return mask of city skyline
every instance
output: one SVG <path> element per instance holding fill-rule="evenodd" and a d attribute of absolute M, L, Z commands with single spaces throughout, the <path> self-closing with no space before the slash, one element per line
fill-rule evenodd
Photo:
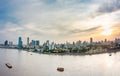
<path fill-rule="evenodd" d="M 26 42 L 26 38 L 29 37 L 30 37 L 31 41 L 32 39 L 36 39 L 42 41 L 51 40 L 49 41 L 54 41 L 58 43 L 63 43 L 67 41 L 70 42 L 81 40 L 82 41 L 89 41 L 89 37 L 90 39 L 91 37 L 96 41 L 105 40 L 103 39 L 113 40 L 116 38 L 120 38 L 120 30 L 119 32 L 120 26 L 120 15 L 119 17 L 120 11 L 120 0 L 73 0 L 20 0 L 18 1 L 14 0 L 8 1 L 10 0 L 1 0 L 0 3 L 0 43 L 2 43 L 6 40 L 13 40 L 13 42 L 17 43 L 17 37 L 21 36 L 22 38 L 23 36 L 23 42 Z"/>
<path fill-rule="evenodd" d="M 102 39 L 97 41 L 93 38 L 91 36 L 87 42 L 87 40 L 81 41 L 83 40 L 77 40 L 72 42 L 70 41 L 66 41 L 62 43 L 60 43 L 55 41 L 45 40 L 47 41 L 43 41 L 36 39 L 38 40 L 34 39 L 30 39 L 29 37 L 25 38 L 23 38 L 19 36 L 17 39 L 16 43 L 17 42 L 16 44 L 13 40 L 4 40 L 2 44 L 1 42 L 0 44 L 4 45 L 3 44 L 8 46 L 9 45 L 17 45 L 21 47 L 23 45 L 29 45 L 27 46 L 32 45 L 44 45 L 44 43 L 49 42 L 50 42 L 51 45 L 52 43 L 59 44 L 67 44 L 68 43 L 73 44 L 78 42 L 83 43 L 84 43 L 84 42 L 88 44 L 101 43 L 106 42 L 104 43 L 108 42 L 111 42 L 116 43 L 116 39 L 118 43 L 120 40 L 120 38 L 114 38 L 114 40 L 109 40 L 105 38 L 106 39 Z M 22 41 L 25 40 L 24 42 Z"/>

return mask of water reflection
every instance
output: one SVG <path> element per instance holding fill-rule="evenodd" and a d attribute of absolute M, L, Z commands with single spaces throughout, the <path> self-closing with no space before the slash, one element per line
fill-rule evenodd
<path fill-rule="evenodd" d="M 33 53 L 20 50 L 6 49 L 0 49 L 0 67 L 1 65 L 0 71 L 0 75 L 3 76 L 120 76 L 119 69 L 120 71 L 120 53 L 115 53 L 117 54 L 112 53 L 112 56 L 109 56 L 109 54 L 103 54 L 95 55 L 89 56 L 91 55 L 82 56 L 78 56 L 66 55 L 62 56 L 58 55 L 49 55 Z M 9 70 L 4 64 L 8 62 L 11 63 L 13 65 L 13 69 Z M 65 68 L 65 71 L 61 73 L 56 70 L 58 66 L 61 66 Z"/>
<path fill-rule="evenodd" d="M 114 63 L 114 60 L 111 58 L 107 56 L 105 60 L 107 61 L 105 63 L 107 67 L 112 67 Z"/>

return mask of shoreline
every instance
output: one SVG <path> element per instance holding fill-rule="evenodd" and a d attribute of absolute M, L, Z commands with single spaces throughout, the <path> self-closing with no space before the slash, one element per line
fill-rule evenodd
<path fill-rule="evenodd" d="M 45 53 L 33 51 L 29 51 L 24 49 L 18 49 L 16 50 L 21 50 L 29 52 L 41 54 L 52 55 L 73 55 L 76 56 L 74 55 L 79 56 L 91 55 L 89 56 L 94 55 L 102 54 L 109 53 L 115 53 L 120 52 L 120 49 L 109 50 L 100 52 L 88 53 L 84 52 L 86 53 L 48 53 L 50 52 L 46 53 L 48 52 Z M 4 49 L 8 49 L 10 48 L 4 48 Z M 12 48 L 10 49 L 15 49 L 16 48 Z M 2 49 L 3 49 L 3 48 L 2 48 Z"/>
<path fill-rule="evenodd" d="M 76 56 L 74 55 L 79 56 L 83 56 L 88 55 L 92 56 L 93 55 L 106 54 L 106 53 L 110 54 L 111 53 L 115 53 L 120 52 L 120 49 L 115 49 L 117 50 L 110 50 L 102 52 L 90 53 L 92 54 L 86 53 L 46 53 L 34 52 L 33 53 L 43 54 L 50 55 L 73 55 Z"/>

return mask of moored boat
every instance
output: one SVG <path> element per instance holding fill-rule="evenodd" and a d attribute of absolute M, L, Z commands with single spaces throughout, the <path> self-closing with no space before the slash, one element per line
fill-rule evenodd
<path fill-rule="evenodd" d="M 110 56 L 112 56 L 111 52 L 109 55 Z"/>
<path fill-rule="evenodd" d="M 64 68 L 60 67 L 59 68 L 58 66 L 57 71 L 62 72 L 64 71 Z"/>
<path fill-rule="evenodd" d="M 12 65 L 9 63 L 4 64 L 9 68 L 12 68 Z"/>

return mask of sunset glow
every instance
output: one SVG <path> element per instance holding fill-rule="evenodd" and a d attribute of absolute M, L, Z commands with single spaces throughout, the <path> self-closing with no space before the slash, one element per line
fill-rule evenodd
<path fill-rule="evenodd" d="M 108 30 L 104 30 L 102 34 L 105 35 L 111 35 L 112 33 L 112 32 L 109 28 Z"/>
<path fill-rule="evenodd" d="M 111 36 L 107 38 L 113 41 L 115 37 L 119 37 L 119 31 L 114 31 L 120 29 L 120 9 L 119 4 L 120 6 L 120 1 L 118 0 L 108 0 L 110 1 L 102 0 L 18 0 L 1 0 L 0 2 L 1 6 L 0 11 L 0 42 L 2 42 L 5 40 L 16 40 L 16 38 L 20 36 L 23 37 L 24 42 L 26 38 L 29 37 L 32 39 L 36 39 L 40 40 L 44 42 L 46 40 L 55 41 L 59 43 L 63 43 L 67 41 L 71 41 L 70 42 L 78 40 L 84 40 L 88 41 L 90 37 L 92 37 L 96 40 L 104 39 L 103 38 L 103 36 Z M 5 4 L 7 5 L 2 5 Z"/>

